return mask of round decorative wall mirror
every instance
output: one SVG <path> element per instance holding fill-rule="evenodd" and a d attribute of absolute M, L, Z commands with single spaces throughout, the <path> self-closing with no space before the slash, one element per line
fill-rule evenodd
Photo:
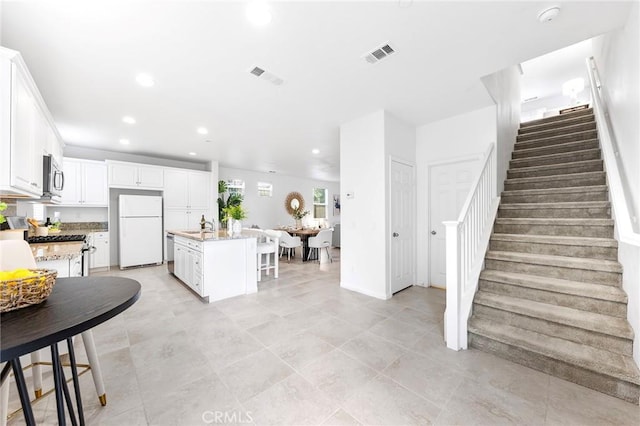
<path fill-rule="evenodd" d="M 299 209 L 304 210 L 305 202 L 303 196 L 298 192 L 292 192 L 287 195 L 284 203 L 286 211 L 293 216 L 294 210 Z"/>

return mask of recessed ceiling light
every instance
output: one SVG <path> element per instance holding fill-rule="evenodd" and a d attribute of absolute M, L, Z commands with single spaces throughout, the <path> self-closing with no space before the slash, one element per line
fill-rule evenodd
<path fill-rule="evenodd" d="M 129 139 L 120 139 L 119 142 L 120 144 L 125 145 L 129 145 L 130 143 Z"/>
<path fill-rule="evenodd" d="M 122 119 L 123 122 L 127 124 L 135 124 L 136 122 L 136 121 L 133 117 L 129 116 L 124 116 Z"/>
<path fill-rule="evenodd" d="M 253 24 L 259 26 L 263 26 L 271 22 L 272 16 L 266 1 L 262 0 L 257 0 L 251 2 L 247 4 L 246 9 L 246 16 L 249 21 Z"/>
<path fill-rule="evenodd" d="M 311 150 L 312 154 L 319 154 L 320 152 L 320 150 L 316 148 L 315 148 Z"/>
<path fill-rule="evenodd" d="M 144 87 L 149 87 L 154 86 L 155 82 L 152 76 L 148 74 L 144 73 L 142 73 L 137 75 L 136 79 L 137 83 Z"/>
<path fill-rule="evenodd" d="M 197 155 L 197 153 L 193 152 L 191 152 L 187 153 L 191 156 L 193 156 Z"/>
<path fill-rule="evenodd" d="M 208 134 L 208 130 L 204 127 L 200 127 L 198 128 L 197 129 L 197 133 L 202 134 L 200 135 L 204 135 Z"/>

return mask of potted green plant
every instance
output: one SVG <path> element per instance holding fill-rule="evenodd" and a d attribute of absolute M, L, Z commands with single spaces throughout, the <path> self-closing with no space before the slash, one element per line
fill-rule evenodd
<path fill-rule="evenodd" d="M 7 209 L 7 204 L 3 202 L 0 202 L 0 211 L 1 212 L 3 211 Z M 6 222 L 6 220 L 3 214 L 1 213 L 0 212 L 0 225 Z"/>
<path fill-rule="evenodd" d="M 242 203 L 243 199 L 242 195 L 235 193 L 230 193 L 225 201 L 225 193 L 227 193 L 228 189 L 227 183 L 223 180 L 219 180 L 218 185 L 218 197 L 217 201 L 218 205 L 219 221 L 221 227 L 225 227 L 228 215 L 226 214 L 225 209 L 229 207 L 238 206 Z"/>
<path fill-rule="evenodd" d="M 224 213 L 227 218 L 227 223 L 228 229 L 232 229 L 234 234 L 240 234 L 242 231 L 242 225 L 241 221 L 247 218 L 247 211 L 239 204 L 235 205 L 229 206 L 224 209 Z M 234 220 L 232 226 L 230 226 L 230 220 Z"/>

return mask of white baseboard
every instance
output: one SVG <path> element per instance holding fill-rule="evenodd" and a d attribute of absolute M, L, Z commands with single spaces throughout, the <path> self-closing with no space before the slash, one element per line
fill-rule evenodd
<path fill-rule="evenodd" d="M 377 299 L 384 300 L 388 300 L 391 296 L 384 293 L 377 292 L 373 292 L 368 289 L 363 288 L 341 280 L 340 286 L 345 289 L 363 294 L 367 296 L 373 297 Z"/>

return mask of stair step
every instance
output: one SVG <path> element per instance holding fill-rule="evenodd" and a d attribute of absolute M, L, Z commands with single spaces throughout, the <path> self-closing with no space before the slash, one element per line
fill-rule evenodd
<path fill-rule="evenodd" d="M 515 159 L 510 160 L 509 164 L 511 169 L 515 169 L 525 167 L 541 166 L 546 165 L 565 163 L 573 161 L 599 160 L 601 156 L 600 148 L 594 149 L 570 152 L 571 153 L 564 153 L 552 154 L 529 158 Z"/>
<path fill-rule="evenodd" d="M 494 232 L 503 234 L 554 235 L 580 237 L 613 238 L 613 229 L 614 223 L 612 219 L 570 218 L 499 218 L 495 220 L 494 228 Z"/>
<path fill-rule="evenodd" d="M 519 273 L 576 281 L 620 287 L 622 282 L 621 278 L 622 268 L 618 262 L 604 259 L 582 258 L 513 252 L 497 251 L 489 250 L 485 256 L 485 269 Z"/>
<path fill-rule="evenodd" d="M 595 186 L 562 188 L 539 189 L 523 190 L 503 191 L 501 195 L 501 203 L 507 204 L 516 203 L 541 203 L 564 202 L 587 201 L 608 201 L 608 190 L 606 185 Z"/>
<path fill-rule="evenodd" d="M 573 133 L 582 131 L 595 130 L 596 128 L 596 123 L 593 117 L 590 121 L 575 123 L 562 123 L 567 125 L 552 127 L 554 128 L 541 129 L 537 129 L 525 132 L 519 133 L 517 137 L 517 142 L 522 141 L 553 136 L 566 133 Z"/>
<path fill-rule="evenodd" d="M 544 372 L 635 404 L 640 402 L 640 372 L 631 357 L 557 338 L 480 318 L 472 318 L 469 322 L 469 344 L 473 347 L 540 371 Z"/>
<path fill-rule="evenodd" d="M 617 261 L 617 249 L 618 245 L 616 239 L 600 238 L 576 237 L 540 235 L 506 234 L 495 233 L 491 235 L 490 244 L 490 250 L 499 251 L 508 251 L 535 254 L 541 254 L 559 256 L 559 255 L 583 258 L 588 258 L 601 259 Z"/>
<path fill-rule="evenodd" d="M 604 171 L 603 160 L 597 160 L 577 161 L 575 162 L 538 166 L 520 168 L 507 171 L 507 178 L 520 178 L 555 175 L 570 174 L 587 172 Z"/>
<path fill-rule="evenodd" d="M 516 150 L 541 147 L 558 145 L 573 142 L 598 139 L 597 130 L 588 130 L 586 131 L 582 131 L 571 133 L 565 133 L 555 136 L 543 137 L 516 142 L 514 148 Z"/>
<path fill-rule="evenodd" d="M 582 173 L 536 177 L 509 179 L 505 180 L 505 190 L 516 190 L 537 189 L 584 186 L 597 186 L 606 184 L 606 176 L 605 172 L 588 172 Z"/>
<path fill-rule="evenodd" d="M 480 273 L 479 290 L 554 305 L 562 306 L 626 319 L 626 304 L 628 300 L 626 293 L 620 288 L 610 286 L 594 284 L 586 285 L 582 282 L 537 276 L 526 274 L 492 270 L 485 270 Z"/>
<path fill-rule="evenodd" d="M 587 109 L 578 111 L 571 113 L 565 114 L 561 114 L 534 120 L 524 122 L 520 124 L 520 129 L 529 128 L 533 126 L 545 125 L 552 124 L 560 124 L 557 122 L 566 122 L 585 116 L 590 116 L 593 120 L 593 111 L 592 107 Z"/>
<path fill-rule="evenodd" d="M 590 139 L 586 140 L 583 140 L 552 145 L 538 146 L 527 148 L 516 145 L 512 154 L 512 159 L 536 157 L 544 155 L 548 155 L 558 153 L 563 153 L 600 148 L 599 141 L 596 139 Z"/>
<path fill-rule="evenodd" d="M 544 303 L 522 298 L 486 292 L 478 291 L 474 299 L 473 315 L 486 318 L 543 334 L 568 340 L 625 355 L 631 356 L 633 352 L 633 330 L 626 319 L 572 308 Z"/>
<path fill-rule="evenodd" d="M 521 126 L 518 131 L 518 134 L 524 134 L 546 130 L 551 129 L 566 127 L 577 124 L 590 122 L 594 121 L 594 114 L 584 114 L 579 116 L 570 118 L 566 118 L 552 122 L 548 122 L 539 124 L 530 125 L 528 124 L 532 122 L 521 123 Z"/>

